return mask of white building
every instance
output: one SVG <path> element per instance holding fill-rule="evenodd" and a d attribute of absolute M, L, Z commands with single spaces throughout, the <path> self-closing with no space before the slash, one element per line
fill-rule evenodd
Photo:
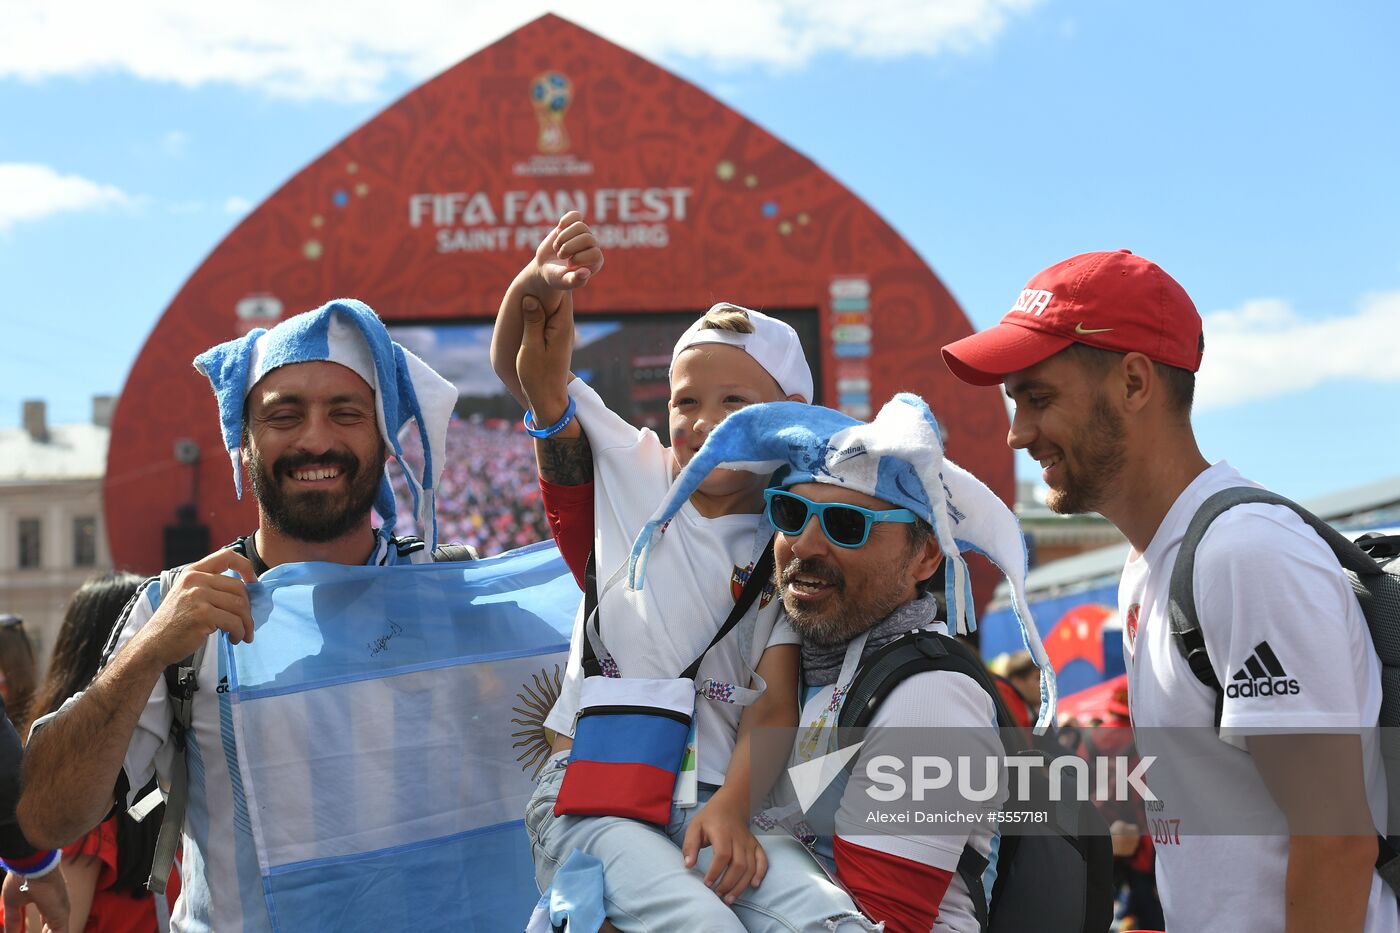
<path fill-rule="evenodd" d="M 48 426 L 44 401 L 24 401 L 22 428 L 0 429 L 0 612 L 22 616 L 25 629 L 33 644 L 41 672 L 46 669 L 67 599 L 89 575 L 111 569 L 102 505 L 102 483 L 105 470 L 113 397 L 95 396 L 91 423 Z"/>

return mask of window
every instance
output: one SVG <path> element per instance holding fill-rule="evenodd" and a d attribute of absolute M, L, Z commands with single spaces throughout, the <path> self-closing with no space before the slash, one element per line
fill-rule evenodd
<path fill-rule="evenodd" d="M 89 516 L 83 516 L 74 518 L 73 529 L 73 566 L 78 567 L 92 567 L 96 565 L 97 559 L 97 525 L 95 517 Z"/>
<path fill-rule="evenodd" d="M 18 523 L 18 565 L 20 569 L 27 569 L 38 568 L 41 564 L 41 524 L 40 519 L 20 519 Z"/>

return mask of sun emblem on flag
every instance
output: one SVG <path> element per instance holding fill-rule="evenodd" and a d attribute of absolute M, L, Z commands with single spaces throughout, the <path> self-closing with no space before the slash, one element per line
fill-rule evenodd
<path fill-rule="evenodd" d="M 519 718 L 512 717 L 511 723 L 523 728 L 511 734 L 511 739 L 516 739 L 511 748 L 522 749 L 516 760 L 521 763 L 522 771 L 530 771 L 532 779 L 536 778 L 550 755 L 553 732 L 545 727 L 544 722 L 561 692 L 562 680 L 562 668 L 557 663 L 552 670 L 545 668 L 531 676 L 531 680 L 522 684 L 516 698 L 520 705 L 512 707 L 513 712 L 519 714 Z"/>

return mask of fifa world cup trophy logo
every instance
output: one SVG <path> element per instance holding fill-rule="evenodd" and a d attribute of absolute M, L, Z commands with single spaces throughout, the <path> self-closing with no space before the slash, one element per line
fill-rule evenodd
<path fill-rule="evenodd" d="M 564 123 L 564 115 L 571 103 L 572 95 L 572 85 L 568 78 L 559 72 L 549 71 L 536 76 L 531 87 L 531 99 L 539 124 L 538 148 L 542 153 L 555 154 L 566 152 L 569 148 L 569 139 Z"/>

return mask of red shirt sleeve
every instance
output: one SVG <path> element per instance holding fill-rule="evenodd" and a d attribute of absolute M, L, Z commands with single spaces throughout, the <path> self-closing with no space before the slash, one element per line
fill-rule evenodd
<path fill-rule="evenodd" d="M 832 839 L 838 879 L 852 895 L 861 909 L 871 920 L 884 922 L 886 933 L 929 933 L 938 916 L 939 907 L 953 876 L 952 872 L 845 841 L 837 835 Z"/>
<path fill-rule="evenodd" d="M 96 885 L 96 890 L 100 892 L 108 889 L 116 882 L 117 856 L 117 844 L 115 818 L 109 818 L 80 838 L 63 849 L 64 858 L 71 859 L 84 856 L 97 858 L 102 865 Z"/>
<path fill-rule="evenodd" d="M 594 484 L 564 485 L 552 483 L 540 476 L 539 481 L 546 517 L 553 536 L 565 562 L 573 574 L 580 588 L 583 590 L 587 560 L 593 546 L 595 524 L 594 519 Z"/>

